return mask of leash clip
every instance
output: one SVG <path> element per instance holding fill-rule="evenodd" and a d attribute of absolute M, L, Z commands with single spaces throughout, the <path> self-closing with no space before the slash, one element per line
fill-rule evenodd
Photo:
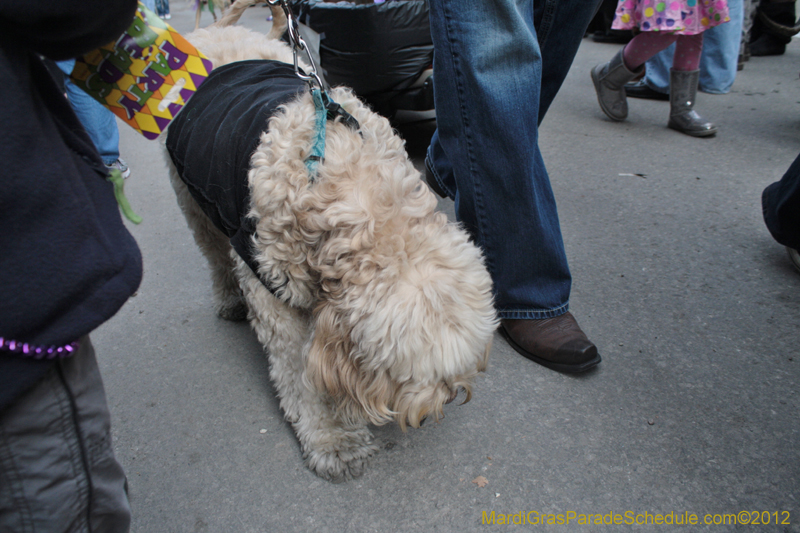
<path fill-rule="evenodd" d="M 293 53 L 294 69 L 297 76 L 308 83 L 315 107 L 315 130 L 311 152 L 306 161 L 306 165 L 309 175 L 309 183 L 313 183 L 316 178 L 318 168 L 324 159 L 324 155 L 327 119 L 335 121 L 338 116 L 344 124 L 355 131 L 359 131 L 360 126 L 356 118 L 349 113 L 337 103 L 330 99 L 317 72 L 315 63 L 306 43 L 298 31 L 297 22 L 288 5 L 287 0 L 266 0 L 270 6 L 279 6 L 283 9 L 287 22 L 287 30 Z M 298 50 L 305 52 L 310 68 L 310 73 L 306 74 L 299 66 L 298 57 Z"/>
<path fill-rule="evenodd" d="M 324 92 L 324 86 L 317 72 L 316 65 L 305 41 L 300 34 L 297 27 L 297 22 L 293 14 L 290 9 L 286 0 L 266 0 L 270 6 L 278 6 L 282 8 L 287 20 L 287 29 L 289 38 L 293 53 L 294 65 L 294 69 L 297 76 L 308 83 L 311 90 L 316 87 Z M 305 52 L 310 68 L 310 73 L 306 74 L 299 66 L 298 55 L 298 50 Z"/>

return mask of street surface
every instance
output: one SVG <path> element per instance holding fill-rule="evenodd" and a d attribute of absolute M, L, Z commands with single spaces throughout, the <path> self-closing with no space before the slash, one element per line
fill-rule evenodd
<path fill-rule="evenodd" d="M 793 40 L 784 56 L 750 59 L 728 95 L 698 94 L 696 110 L 721 126 L 717 137 L 699 140 L 667 129 L 668 103 L 631 99 L 629 120 L 613 124 L 598 108 L 588 69 L 614 55 L 619 45 L 599 44 L 586 38 L 560 94 L 541 127 L 540 143 L 558 202 L 562 229 L 574 279 L 571 309 L 604 358 L 597 371 L 577 377 L 558 374 L 522 358 L 496 334 L 488 371 L 478 379 L 470 404 L 446 406 L 444 420 L 404 434 L 395 426 L 374 428 L 381 450 L 363 477 L 337 486 L 318 478 L 303 466 L 297 441 L 281 413 L 268 378 L 268 361 L 247 324 L 226 322 L 213 314 L 209 274 L 175 201 L 159 145 L 121 124 L 121 149 L 133 172 L 127 183 L 128 199 L 145 222 L 131 228 L 144 254 L 144 279 L 138 292 L 115 317 L 93 335 L 111 409 L 116 454 L 129 476 L 134 532 L 441 532 L 514 531 L 751 531 L 800 532 L 800 276 L 763 224 L 759 197 L 765 186 L 781 177 L 800 150 L 800 42 Z M 598 514 L 624 522 L 648 519 L 646 514 L 684 523 L 696 514 L 696 526 L 579 525 L 580 515 Z M 429 122 L 401 128 L 418 169 L 433 127 Z M 172 0 L 172 25 L 185 34 L 195 27 L 189 2 Z M 267 32 L 266 7 L 249 9 L 241 23 Z M 727 514 L 759 525 L 704 525 L 705 515 Z M 531 524 L 543 514 L 561 515 L 571 526 Z M 453 202 L 443 200 L 439 206 L 452 216 Z"/>

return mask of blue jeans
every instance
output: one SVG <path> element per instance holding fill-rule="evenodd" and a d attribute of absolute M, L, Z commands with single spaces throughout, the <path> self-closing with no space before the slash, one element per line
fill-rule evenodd
<path fill-rule="evenodd" d="M 436 180 L 455 202 L 456 216 L 483 250 L 494 284 L 496 308 L 501 318 L 540 319 L 561 315 L 568 310 L 571 280 L 560 229 L 554 196 L 538 144 L 538 126 L 567 74 L 580 42 L 599 2 L 593 0 L 429 0 L 434 50 L 434 94 L 438 128 L 428 150 L 428 160 Z"/>
<path fill-rule="evenodd" d="M 729 92 L 737 72 L 744 12 L 744 0 L 728 0 L 730 21 L 714 27 L 704 32 L 702 53 L 700 63 L 700 71 L 699 90 L 707 93 L 718 94 L 725 94 Z M 646 70 L 645 83 L 653 90 L 664 93 L 669 93 L 669 73 L 675 48 L 673 44 L 646 62 Z"/>
<path fill-rule="evenodd" d="M 67 78 L 65 85 L 70 104 L 96 147 L 104 163 L 109 166 L 119 158 L 119 131 L 114 114 L 108 109 L 78 87 Z M 60 69 L 68 74 L 73 70 L 75 60 L 66 60 L 57 62 Z"/>
<path fill-rule="evenodd" d="M 170 13 L 169 0 L 155 0 L 157 15 L 162 16 Z"/>

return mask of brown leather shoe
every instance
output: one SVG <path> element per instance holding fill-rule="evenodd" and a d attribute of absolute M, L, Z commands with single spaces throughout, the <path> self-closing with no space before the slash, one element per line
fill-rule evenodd
<path fill-rule="evenodd" d="M 596 347 L 586 336 L 570 312 L 553 318 L 535 320 L 501 319 L 500 331 L 511 347 L 528 359 L 554 370 L 567 373 L 581 373 L 594 367 L 602 361 Z"/>

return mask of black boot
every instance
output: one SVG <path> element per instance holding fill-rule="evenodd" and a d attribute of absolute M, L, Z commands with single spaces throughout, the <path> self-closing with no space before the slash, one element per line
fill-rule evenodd
<path fill-rule="evenodd" d="M 752 36 L 749 46 L 750 56 L 766 56 L 781 55 L 785 53 L 786 44 L 790 42 L 792 36 L 798 32 L 795 19 L 795 2 L 763 2 L 759 5 L 757 15 L 753 25 Z"/>

